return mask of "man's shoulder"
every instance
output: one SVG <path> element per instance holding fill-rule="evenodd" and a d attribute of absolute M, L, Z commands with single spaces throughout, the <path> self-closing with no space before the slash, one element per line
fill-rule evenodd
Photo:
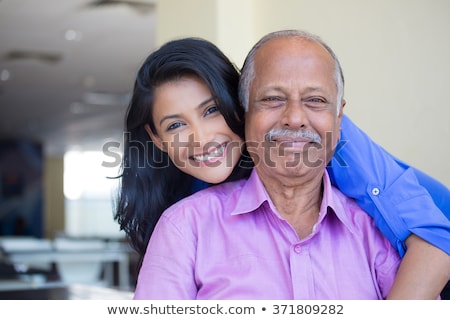
<path fill-rule="evenodd" d="M 334 186 L 332 186 L 331 189 L 333 196 L 334 205 L 332 208 L 342 221 L 346 223 L 350 228 L 358 230 L 369 229 L 375 228 L 373 219 L 360 207 L 354 199 L 344 194 L 344 193 Z"/>
<path fill-rule="evenodd" d="M 180 200 L 171 206 L 168 211 L 177 211 L 181 209 L 191 208 L 198 210 L 206 209 L 218 202 L 224 204 L 235 199 L 235 197 L 239 195 L 247 179 L 242 179 L 235 181 L 231 182 L 227 182 L 212 186 L 199 191 L 187 197 Z"/>
<path fill-rule="evenodd" d="M 340 189 L 333 185 L 331 187 L 331 193 L 332 191 L 334 201 L 338 201 L 340 204 L 346 208 L 350 208 L 356 210 L 362 210 L 358 205 L 354 199 L 350 197 L 343 193 Z"/>

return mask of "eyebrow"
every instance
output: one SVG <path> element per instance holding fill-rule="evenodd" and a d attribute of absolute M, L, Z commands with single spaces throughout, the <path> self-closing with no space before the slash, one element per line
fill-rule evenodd
<path fill-rule="evenodd" d="M 318 86 L 316 87 L 308 87 L 305 89 L 305 93 L 306 91 L 307 93 L 319 91 L 320 92 L 324 92 L 324 91 L 323 87 Z"/>
<path fill-rule="evenodd" d="M 179 114 L 170 114 L 172 115 L 167 115 L 162 118 L 159 123 L 160 127 L 164 121 L 169 119 L 178 118 L 182 116 Z M 214 97 L 211 97 L 207 99 L 199 104 L 196 108 L 197 110 L 203 107 L 212 101 L 216 100 L 215 99 Z"/>

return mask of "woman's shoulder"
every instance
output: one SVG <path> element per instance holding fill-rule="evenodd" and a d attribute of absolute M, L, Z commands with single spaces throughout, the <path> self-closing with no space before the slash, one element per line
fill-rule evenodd
<path fill-rule="evenodd" d="M 239 194 L 246 180 L 246 179 L 236 180 L 238 181 L 227 182 L 211 186 L 196 192 L 189 196 L 180 200 L 168 208 L 164 213 L 164 215 L 172 215 L 177 212 L 190 211 L 200 212 L 204 211 L 211 212 L 211 210 L 216 210 L 222 208 L 225 210 L 227 203 L 232 202 L 235 196 Z"/>

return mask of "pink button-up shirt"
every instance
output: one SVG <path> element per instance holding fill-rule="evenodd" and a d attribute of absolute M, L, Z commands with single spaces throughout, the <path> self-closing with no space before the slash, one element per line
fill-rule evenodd
<path fill-rule="evenodd" d="M 373 221 L 354 202 L 332 186 L 326 173 L 323 180 L 324 192 L 318 220 L 311 235 L 300 240 L 291 225 L 281 217 L 268 196 L 257 174 L 254 170 L 249 179 L 215 186 L 199 192 L 175 204 L 163 214 L 150 240 L 139 276 L 134 298 L 139 299 L 285 299 L 382 299 L 386 297 L 393 283 L 400 261 L 399 255 L 375 227 Z"/>

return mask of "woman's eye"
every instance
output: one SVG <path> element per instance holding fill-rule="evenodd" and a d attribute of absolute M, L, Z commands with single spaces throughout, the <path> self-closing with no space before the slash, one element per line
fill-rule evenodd
<path fill-rule="evenodd" d="M 213 113 L 218 111 L 218 107 L 216 106 L 212 106 L 208 108 L 207 109 L 204 114 L 204 116 L 206 116 Z"/>
<path fill-rule="evenodd" d="M 170 126 L 169 124 L 166 130 L 169 131 L 174 130 L 182 126 L 184 124 L 181 122 L 173 122 L 175 123 L 171 123 Z"/>

